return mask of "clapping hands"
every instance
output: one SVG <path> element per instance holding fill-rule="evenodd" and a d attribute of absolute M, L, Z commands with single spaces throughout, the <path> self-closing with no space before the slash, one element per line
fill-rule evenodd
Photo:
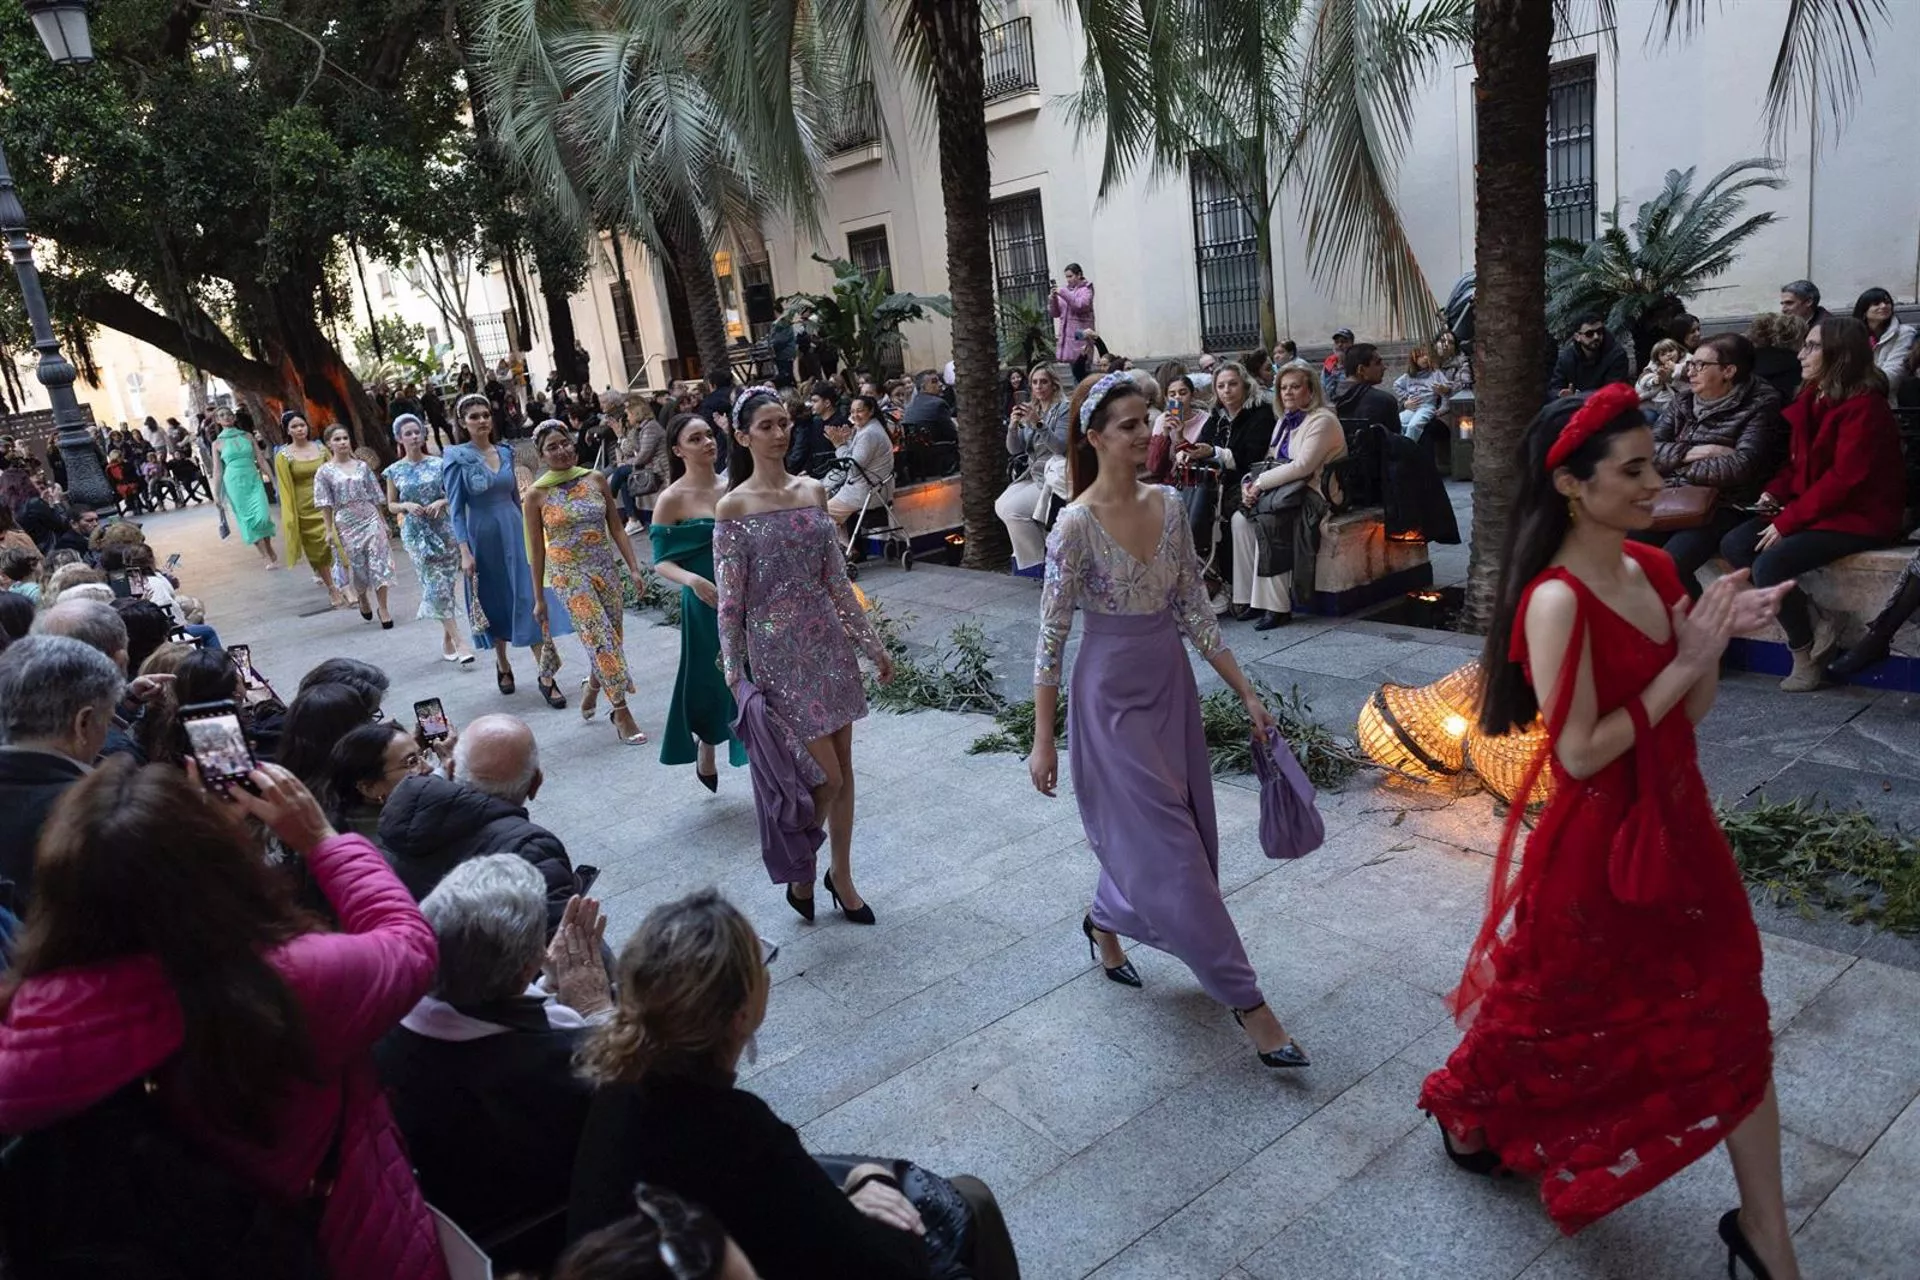
<path fill-rule="evenodd" d="M 1777 615 L 1782 598 L 1796 585 L 1791 580 L 1768 588 L 1752 587 L 1747 569 L 1724 575 L 1706 588 L 1698 602 L 1678 601 L 1671 610 L 1677 649 L 1675 660 L 1702 674 L 1715 669 L 1731 638 L 1758 629 Z"/>

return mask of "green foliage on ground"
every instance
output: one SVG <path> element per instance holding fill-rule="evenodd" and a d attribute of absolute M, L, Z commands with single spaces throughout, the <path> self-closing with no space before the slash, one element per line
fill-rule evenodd
<path fill-rule="evenodd" d="M 656 625 L 678 629 L 681 622 L 681 587 L 668 581 L 653 573 L 647 573 L 636 599 L 629 599 L 629 607 L 657 612 L 660 616 Z"/>
<path fill-rule="evenodd" d="M 996 688 L 989 649 L 978 623 L 966 622 L 954 627 L 944 643 L 924 657 L 915 658 L 901 629 L 912 617 L 895 620 L 877 601 L 869 611 L 869 617 L 894 664 L 893 681 L 883 686 L 870 675 L 866 677 L 867 696 L 873 705 L 890 711 L 909 712 L 926 709 L 949 711 L 995 713 L 1005 706 L 1005 699 Z"/>
<path fill-rule="evenodd" d="M 1771 902 L 1837 911 L 1849 920 L 1901 934 L 1920 934 L 1920 840 L 1897 829 L 1887 831 L 1863 810 L 1837 810 L 1801 799 L 1782 803 L 1761 799 L 1744 808 L 1722 807 L 1718 815 L 1744 876 Z"/>
<path fill-rule="evenodd" d="M 974 740 L 967 749 L 969 754 L 1008 753 L 1025 756 L 1031 752 L 1033 745 L 1035 702 L 1029 698 L 1006 705 L 995 714 L 993 731 Z M 1062 686 L 1057 701 L 1055 723 L 1055 737 L 1058 747 L 1063 750 L 1067 747 L 1067 690 Z"/>
<path fill-rule="evenodd" d="M 1315 788 L 1325 790 L 1336 789 L 1367 763 L 1355 744 L 1337 735 L 1322 722 L 1314 718 L 1309 701 L 1296 685 L 1283 695 L 1256 678 L 1254 686 Z M 1213 774 L 1222 775 L 1252 772 L 1252 720 L 1239 696 L 1226 688 L 1207 694 L 1201 701 L 1202 721 Z"/>

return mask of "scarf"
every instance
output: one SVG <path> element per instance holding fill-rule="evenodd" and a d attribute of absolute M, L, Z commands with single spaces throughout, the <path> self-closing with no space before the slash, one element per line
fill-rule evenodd
<path fill-rule="evenodd" d="M 1286 413 L 1277 425 L 1270 443 L 1270 452 L 1274 458 L 1284 461 L 1290 461 L 1290 446 L 1293 433 L 1301 424 L 1306 416 L 1304 411 L 1294 410 Z"/>
<path fill-rule="evenodd" d="M 594 473 L 590 469 L 576 465 L 563 472 L 547 471 L 532 482 L 534 487 L 544 489 L 569 484 L 580 477 Z"/>

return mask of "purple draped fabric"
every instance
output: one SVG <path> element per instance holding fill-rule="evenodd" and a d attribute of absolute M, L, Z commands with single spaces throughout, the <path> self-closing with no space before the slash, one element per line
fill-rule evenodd
<path fill-rule="evenodd" d="M 765 865 L 774 884 L 812 883 L 817 853 L 826 836 L 816 819 L 812 793 L 801 776 L 788 742 L 791 734 L 783 734 L 762 692 L 750 681 L 742 680 L 735 689 L 738 712 L 733 724 L 734 737 L 743 743 L 747 754 Z"/>

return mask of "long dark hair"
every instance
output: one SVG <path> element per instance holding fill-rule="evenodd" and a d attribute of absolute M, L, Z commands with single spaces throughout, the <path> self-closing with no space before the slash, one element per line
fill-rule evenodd
<path fill-rule="evenodd" d="M 735 434 L 729 445 L 738 445 L 728 449 L 729 490 L 737 488 L 753 475 L 753 460 L 749 447 L 738 437 L 749 432 L 754 415 L 769 404 L 778 405 L 783 404 L 778 395 L 770 390 L 752 392 L 735 405 L 729 417 L 730 428 Z"/>
<path fill-rule="evenodd" d="M 1834 404 L 1864 393 L 1886 397 L 1888 389 L 1885 377 L 1877 367 L 1865 322 L 1848 317 L 1828 314 L 1813 329 L 1820 335 L 1822 370 L 1817 383 L 1819 394 Z"/>
<path fill-rule="evenodd" d="M 314 791 L 322 790 L 335 746 L 354 728 L 369 723 L 379 703 L 369 701 L 362 691 L 340 682 L 314 685 L 297 695 L 288 710 L 279 749 L 279 763 Z"/>
<path fill-rule="evenodd" d="M 677 480 L 686 474 L 687 469 L 684 461 L 672 451 L 678 444 L 680 435 L 691 426 L 702 423 L 706 420 L 693 413 L 681 413 L 673 416 L 665 426 L 665 446 L 668 451 L 670 481 Z"/>
<path fill-rule="evenodd" d="M 1869 310 L 1873 305 L 1884 304 L 1892 308 L 1896 301 L 1886 289 L 1879 287 L 1871 287 L 1860 293 L 1852 310 L 1852 317 L 1866 324 Z M 1891 331 L 1899 322 L 1897 312 L 1890 315 L 1887 324 L 1887 331 Z"/>
<path fill-rule="evenodd" d="M 1559 552 L 1573 524 L 1568 501 L 1554 486 L 1553 471 L 1546 464 L 1547 454 L 1585 397 L 1568 397 L 1549 402 L 1530 423 L 1519 450 L 1520 487 L 1512 505 L 1502 557 L 1497 601 L 1480 660 L 1486 675 L 1478 718 L 1482 732 L 1495 736 L 1530 725 L 1539 711 L 1536 695 L 1520 664 L 1510 659 L 1510 642 L 1523 594 Z M 1582 443 L 1561 465 L 1579 480 L 1589 480 L 1619 434 L 1647 425 L 1637 408 L 1618 415 Z"/>
<path fill-rule="evenodd" d="M 256 1143 L 273 1141 L 273 1109 L 292 1078 L 313 1078 L 313 1055 L 301 1007 L 266 955 L 317 924 L 296 909 L 280 879 L 207 795 L 172 767 L 139 768 L 125 755 L 110 759 L 67 791 L 53 810 L 40 839 L 32 907 L 0 999 L 2 1011 L 23 980 L 116 959 L 151 955 L 157 959 L 179 1003 L 183 1035 L 178 1074 L 195 1114 Z"/>
<path fill-rule="evenodd" d="M 1091 376 L 1076 386 L 1069 402 L 1068 413 L 1067 450 L 1070 492 L 1076 497 L 1092 483 L 1098 474 L 1098 456 L 1087 437 L 1090 432 L 1104 428 L 1116 405 L 1129 398 L 1147 399 L 1144 392 L 1131 378 L 1109 390 L 1094 411 L 1085 430 L 1080 427 L 1080 411 L 1083 403 L 1100 378 Z"/>

